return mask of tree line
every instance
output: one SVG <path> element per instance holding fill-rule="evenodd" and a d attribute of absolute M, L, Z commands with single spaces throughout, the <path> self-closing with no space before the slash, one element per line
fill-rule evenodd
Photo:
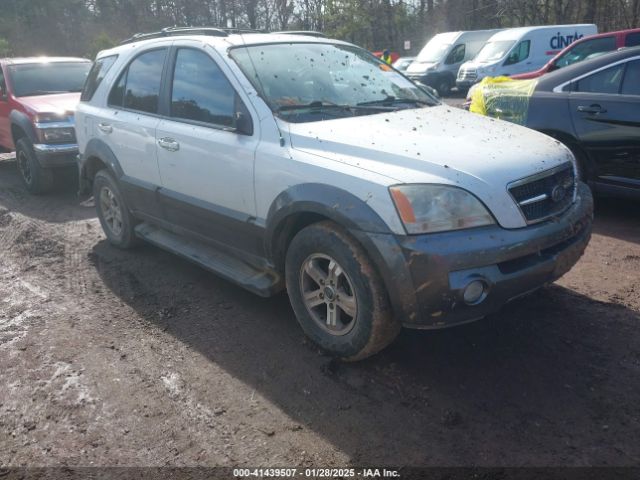
<path fill-rule="evenodd" d="M 271 30 L 301 29 L 322 31 L 332 37 L 350 41 L 372 50 L 387 48 L 403 53 L 406 40 L 410 41 L 410 50 L 404 53 L 416 53 L 430 37 L 438 32 L 533 25 L 574 23 L 597 23 L 600 32 L 640 27 L 640 0 L 0 0 L 0 56 L 17 55 L 76 55 L 92 57 L 100 50 L 114 45 L 136 33 L 154 31 L 169 26 L 219 26 Z"/>

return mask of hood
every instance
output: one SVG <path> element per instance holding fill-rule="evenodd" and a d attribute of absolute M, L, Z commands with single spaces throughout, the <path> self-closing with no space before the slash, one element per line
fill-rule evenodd
<path fill-rule="evenodd" d="M 66 93 L 62 94 L 55 94 L 36 96 L 19 97 L 19 102 L 24 105 L 35 113 L 58 113 L 75 112 L 77 105 L 80 100 L 80 93 Z"/>
<path fill-rule="evenodd" d="M 292 148 L 384 175 L 390 179 L 390 183 L 434 183 L 455 185 L 472 192 L 486 204 L 504 228 L 516 228 L 526 225 L 507 190 L 507 184 L 573 160 L 571 153 L 556 140 L 527 128 L 466 112 L 460 109 L 442 105 L 434 107 L 407 110 L 319 122 L 289 124 Z M 515 218 L 521 217 L 521 222 L 513 221 L 515 211 Z"/>
<path fill-rule="evenodd" d="M 434 66 L 438 65 L 438 62 L 423 62 L 415 61 L 411 64 L 410 64 L 406 71 L 408 73 L 423 73 Z"/>

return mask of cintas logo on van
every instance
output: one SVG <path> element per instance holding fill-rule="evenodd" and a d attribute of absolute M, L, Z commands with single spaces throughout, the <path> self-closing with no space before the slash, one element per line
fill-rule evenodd
<path fill-rule="evenodd" d="M 555 36 L 551 38 L 550 42 L 550 46 L 552 50 L 556 51 L 560 51 L 574 42 L 584 37 L 584 35 L 580 34 L 576 31 L 573 35 L 562 35 L 560 31 Z"/>

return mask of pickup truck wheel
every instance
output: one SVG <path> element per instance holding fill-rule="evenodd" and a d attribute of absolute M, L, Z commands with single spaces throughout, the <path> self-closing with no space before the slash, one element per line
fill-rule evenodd
<path fill-rule="evenodd" d="M 394 340 L 400 330 L 400 324 L 394 319 L 386 291 L 380 278 L 363 249 L 347 232 L 330 222 L 321 222 L 305 228 L 294 237 L 287 251 L 285 268 L 287 289 L 293 309 L 301 326 L 310 339 L 330 354 L 351 361 L 359 360 L 375 354 Z"/>
<path fill-rule="evenodd" d="M 116 247 L 124 249 L 130 248 L 139 243 L 139 239 L 136 237 L 134 229 L 136 225 L 134 217 L 130 214 L 116 181 L 110 173 L 105 170 L 101 170 L 96 175 L 93 182 L 93 194 L 97 212 L 102 227 L 109 242 Z"/>
<path fill-rule="evenodd" d="M 53 172 L 49 169 L 41 167 L 34 151 L 32 145 L 28 139 L 22 138 L 16 143 L 16 161 L 21 180 L 28 191 L 33 194 L 42 194 L 48 192 L 53 187 Z"/>

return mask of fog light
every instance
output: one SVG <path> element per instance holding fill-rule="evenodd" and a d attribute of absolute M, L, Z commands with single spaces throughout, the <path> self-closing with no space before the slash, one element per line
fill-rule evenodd
<path fill-rule="evenodd" d="M 483 301 L 486 295 L 486 285 L 483 281 L 479 280 L 474 280 L 467 285 L 464 290 L 463 295 L 463 299 L 466 304 L 470 305 L 474 305 L 479 303 Z"/>

